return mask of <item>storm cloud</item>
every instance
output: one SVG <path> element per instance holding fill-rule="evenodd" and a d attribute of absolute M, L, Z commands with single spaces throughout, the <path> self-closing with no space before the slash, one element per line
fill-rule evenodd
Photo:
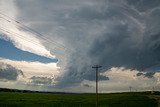
<path fill-rule="evenodd" d="M 64 60 L 63 57 L 59 57 L 59 53 L 51 49 L 51 53 L 55 53 L 56 56 L 59 60 L 59 67 L 64 68 L 61 76 L 57 78 L 58 82 L 57 86 L 64 86 L 73 85 L 74 83 L 78 83 L 84 80 L 95 80 L 95 70 L 91 68 L 93 65 L 98 64 L 102 65 L 106 69 L 114 67 L 124 67 L 128 69 L 136 69 L 142 71 L 149 67 L 156 65 L 160 63 L 160 0 L 152 0 L 152 2 L 149 0 L 107 0 L 67 0 L 50 0 L 42 1 L 44 0 L 39 0 L 39 2 L 31 0 L 20 0 L 16 1 L 18 8 L 20 8 L 19 13 L 17 19 L 43 34 L 47 35 L 48 39 L 55 40 L 61 43 L 69 49 L 69 55 L 67 55 L 67 60 Z M 43 42 L 44 45 L 49 47 L 51 46 L 57 48 L 52 44 L 47 42 Z M 101 73 L 105 71 L 100 69 Z"/>
<path fill-rule="evenodd" d="M 0 61 L 0 80 L 3 81 L 16 81 L 20 75 L 21 76 L 23 77 L 24 76 L 22 71 L 8 64 L 2 63 Z"/>
<path fill-rule="evenodd" d="M 117 67 L 125 67 L 129 69 L 136 69 L 142 71 L 147 68 L 155 65 L 160 63 L 160 31 L 159 33 L 160 28 L 160 20 L 159 22 L 160 15 L 159 6 L 154 4 L 159 4 L 159 1 L 152 1 L 152 4 L 148 3 L 148 7 L 145 5 L 147 1 L 138 1 L 142 4 L 140 5 L 134 4 L 129 1 L 127 2 L 123 1 L 119 2 L 113 0 L 103 4 L 96 3 L 92 6 L 98 7 L 102 7 L 100 9 L 89 6 L 85 6 L 77 11 L 70 14 L 71 15 L 69 19 L 65 19 L 66 23 L 64 26 L 66 30 L 62 31 L 66 36 L 66 41 L 74 45 L 70 47 L 75 49 L 75 52 L 68 58 L 69 60 L 67 67 L 67 70 L 64 76 L 60 82 L 60 85 L 72 84 L 81 81 L 85 79 L 90 80 L 95 80 L 95 74 L 91 67 L 96 64 L 101 64 L 104 68 Z M 150 6 L 150 5 L 154 5 L 155 6 Z"/>

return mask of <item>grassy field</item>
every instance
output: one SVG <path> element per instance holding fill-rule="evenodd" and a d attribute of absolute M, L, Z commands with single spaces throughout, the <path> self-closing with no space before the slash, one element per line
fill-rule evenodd
<path fill-rule="evenodd" d="M 95 103 L 96 99 L 95 94 L 56 94 L 38 93 L 29 93 L 11 92 L 0 92 L 0 107 L 95 107 Z M 148 93 L 115 93 L 113 94 L 100 94 L 99 97 L 99 107 L 156 107 L 158 106 L 157 102 L 154 98 L 150 97 L 151 95 Z"/>

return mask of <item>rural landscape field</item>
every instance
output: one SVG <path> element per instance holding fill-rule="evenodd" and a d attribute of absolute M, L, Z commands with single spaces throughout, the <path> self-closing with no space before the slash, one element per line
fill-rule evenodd
<path fill-rule="evenodd" d="M 29 92 L 25 93 L 19 92 L 0 92 L 0 107 L 96 107 L 96 98 L 95 94 L 78 94 L 56 93 L 33 93 Z M 131 92 L 127 92 L 123 93 L 115 93 L 103 94 L 99 94 L 99 98 L 98 107 L 158 107 L 158 96 L 160 99 L 160 93 L 158 92 L 154 92 L 156 93 L 152 94 L 149 92 L 135 92 L 129 93 Z"/>

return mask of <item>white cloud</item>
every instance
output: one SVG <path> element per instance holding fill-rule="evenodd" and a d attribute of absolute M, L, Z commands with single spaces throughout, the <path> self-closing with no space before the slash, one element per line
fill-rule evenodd
<path fill-rule="evenodd" d="M 144 76 L 145 75 L 138 76 L 137 77 L 137 73 L 143 73 L 145 74 L 145 72 L 141 72 L 137 70 L 125 69 L 127 68 L 121 67 L 113 67 L 107 71 L 105 73 L 99 74 L 110 78 L 107 80 L 99 81 L 99 92 L 102 93 L 117 92 L 121 92 L 130 91 L 129 89 L 130 85 L 132 87 L 132 91 L 151 91 L 153 88 L 154 86 L 154 90 L 159 90 L 160 86 L 160 82 L 159 77 L 160 79 L 160 73 L 158 72 L 156 72 L 153 76 L 153 78 L 149 78 Z M 66 88 L 67 89 L 71 90 L 75 92 L 95 92 L 95 83 L 94 81 L 84 80 L 79 84 L 77 84 L 73 86 Z"/>
<path fill-rule="evenodd" d="M 18 81 L 29 82 L 29 79 L 34 76 L 43 77 L 45 77 L 52 78 L 55 83 L 55 80 L 58 75 L 59 77 L 60 72 L 59 71 L 60 68 L 56 66 L 58 65 L 55 63 L 47 63 L 33 62 L 19 61 L 15 61 L 7 59 L 3 59 L 3 57 L 0 61 L 1 62 L 12 65 L 12 66 L 17 68 L 18 69 L 22 70 L 23 74 L 24 74 L 25 78 L 19 78 Z"/>
<path fill-rule="evenodd" d="M 60 76 L 60 69 L 57 65 L 57 63 L 45 63 L 35 62 L 19 61 L 15 61 L 7 59 L 1 58 L 0 57 L 0 62 L 11 65 L 16 68 L 22 71 L 24 76 L 19 76 L 16 81 L 0 81 L 0 84 L 1 88 L 11 88 L 27 90 L 45 91 L 56 91 L 56 89 L 55 85 L 57 82 L 56 78 L 59 76 Z"/>
<path fill-rule="evenodd" d="M 25 89 L 43 91 L 55 91 L 74 92 L 95 92 L 95 81 L 85 80 L 84 80 L 80 83 L 76 83 L 64 88 L 56 87 L 55 86 L 56 81 L 55 78 L 61 75 L 56 63 L 50 63 L 46 64 L 38 62 L 15 61 L 10 60 L 1 58 L 0 62 L 6 63 L 11 65 L 17 68 L 22 70 L 25 77 L 18 78 L 18 80 L 13 82 L 14 81 L 3 82 L 2 80 L 0 83 L 2 87 L 2 84 L 4 88 L 12 88 Z M 160 79 L 160 73 L 158 72 L 154 73 L 152 78 L 145 77 L 144 75 L 136 75 L 139 73 L 144 73 L 145 75 L 145 72 L 141 72 L 137 70 L 125 69 L 127 68 L 121 67 L 112 67 L 112 68 L 103 73 L 99 74 L 104 76 L 109 77 L 109 80 L 103 80 L 99 81 L 99 91 L 100 93 L 107 92 L 118 92 L 129 91 L 129 87 L 131 86 L 132 87 L 132 91 L 150 91 L 154 87 L 155 90 L 159 90 L 160 86 L 160 82 L 159 77 Z M 36 77 L 36 81 L 31 79 L 31 78 L 35 77 L 34 78 Z M 48 82 L 48 84 L 41 84 L 45 82 Z"/>
<path fill-rule="evenodd" d="M 104 81 L 100 82 L 100 87 L 102 88 L 100 88 L 102 92 L 109 91 L 109 92 L 114 91 L 129 91 L 129 89 L 130 85 L 133 89 L 133 91 L 147 91 L 152 90 L 153 87 L 155 87 L 155 90 L 158 90 L 160 86 L 159 82 L 158 82 L 160 75 L 159 75 L 160 73 L 158 72 L 154 74 L 152 78 L 148 78 L 148 77 L 143 75 L 139 76 L 137 76 L 137 73 L 144 73 L 145 75 L 145 72 L 141 72 L 137 70 L 125 69 L 127 68 L 121 67 L 112 67 L 111 69 L 102 74 L 103 75 L 104 75 L 110 78 L 109 79 L 108 81 Z"/>
<path fill-rule="evenodd" d="M 51 58 L 55 58 L 55 56 L 51 54 L 49 50 L 46 49 L 46 48 L 41 42 L 38 38 L 37 36 L 32 33 L 28 31 L 26 31 L 20 27 L 20 24 L 14 21 L 7 17 L 8 16 L 12 17 L 14 19 L 16 19 L 18 14 L 18 10 L 16 5 L 15 0 L 10 0 L 8 1 L 4 0 L 0 0 L 0 18 L 0 33 L 3 34 L 3 37 L 0 35 L 1 38 L 4 38 L 11 41 L 16 47 L 24 51 L 26 51 L 39 55 Z M 6 16 L 4 15 L 8 15 Z"/>

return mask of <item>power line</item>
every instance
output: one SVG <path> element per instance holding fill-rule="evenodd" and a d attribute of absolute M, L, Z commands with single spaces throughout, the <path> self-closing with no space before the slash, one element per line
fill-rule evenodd
<path fill-rule="evenodd" d="M 44 36 L 37 32 L 35 34 L 35 30 L 34 33 L 32 29 L 31 31 L 31 28 L 28 27 L 23 24 L 23 27 L 22 24 L 20 22 L 16 21 L 16 23 L 12 23 L 14 25 L 18 27 L 20 27 L 27 31 L 30 31 L 28 32 L 34 35 L 41 35 L 37 37 L 42 38 L 40 39 L 44 40 L 55 45 L 63 50 L 65 48 L 59 45 L 56 45 L 59 43 L 55 43 L 55 40 L 54 42 L 49 39 L 45 38 Z M 3 18 L 5 17 L 0 17 L 2 18 L 8 22 L 10 23 L 12 22 L 10 20 Z M 12 18 L 12 20 L 13 20 L 13 19 Z M 14 19 L 14 21 L 15 21 L 15 20 Z M 24 29 L 24 27 L 25 27 L 25 28 Z M 26 28 L 27 28 L 27 29 L 26 30 Z"/>
<path fill-rule="evenodd" d="M 39 44 L 38 42 L 31 40 L 26 39 L 24 36 L 19 34 L 12 31 L 9 31 L 9 30 L 2 27 L 0 27 L 0 30 L 9 34 L 14 35 L 19 38 L 31 43 L 39 47 L 43 48 L 45 48 L 40 45 Z M 57 52 L 54 48 L 51 47 L 51 49 L 55 50 Z M 59 56 L 63 58 L 65 57 L 61 56 Z M 61 54 L 63 53 L 58 53 Z"/>
<path fill-rule="evenodd" d="M 1 18 L 5 20 L 9 23 L 11 23 L 16 26 L 19 27 L 21 27 L 26 30 L 30 32 L 29 33 L 36 35 L 40 38 L 42 39 L 40 40 L 44 40 L 48 42 L 47 43 L 55 44 L 53 45 L 56 47 L 52 48 L 54 47 L 49 47 L 54 50 L 52 51 L 56 51 L 57 54 L 57 51 L 59 55 L 59 50 L 64 51 L 65 51 L 63 55 L 65 54 L 67 55 L 69 54 L 71 50 L 70 50 L 61 44 L 60 44 L 57 42 L 51 40 L 44 37 L 43 35 L 27 26 L 22 23 L 21 23 L 18 21 L 2 13 L 0 13 L 0 18 Z M 7 33 L 14 35 L 16 35 L 16 37 L 23 39 L 24 39 L 29 42 L 31 42 L 36 45 L 40 47 L 39 43 L 35 42 L 36 41 L 26 39 L 25 36 L 19 34 L 7 29 L 1 27 L 1 30 Z M 65 57 L 61 56 L 59 56 L 63 58 Z M 58 48 L 58 51 L 55 49 Z M 60 54 L 62 54 L 61 51 Z"/>
<path fill-rule="evenodd" d="M 13 20 L 14 23 L 11 24 L 13 24 L 19 27 L 21 27 L 25 30 L 26 30 L 35 35 L 36 35 L 43 40 L 44 40 L 55 45 L 59 48 L 61 48 L 63 51 L 68 52 L 72 51 L 63 45 L 57 42 L 44 37 L 45 36 L 31 28 L 16 20 L 0 12 L 1 17 L 0 18 L 2 18 L 8 22 L 11 23 Z M 9 19 L 6 19 L 7 17 Z M 4 18 L 5 16 L 6 18 Z"/>
<path fill-rule="evenodd" d="M 24 36 L 12 31 L 9 31 L 9 30 L 2 27 L 0 27 L 0 30 L 6 32 L 6 33 L 14 35 L 19 38 L 34 44 L 38 46 L 39 46 L 39 43 L 36 41 L 30 40 L 25 38 Z"/>

